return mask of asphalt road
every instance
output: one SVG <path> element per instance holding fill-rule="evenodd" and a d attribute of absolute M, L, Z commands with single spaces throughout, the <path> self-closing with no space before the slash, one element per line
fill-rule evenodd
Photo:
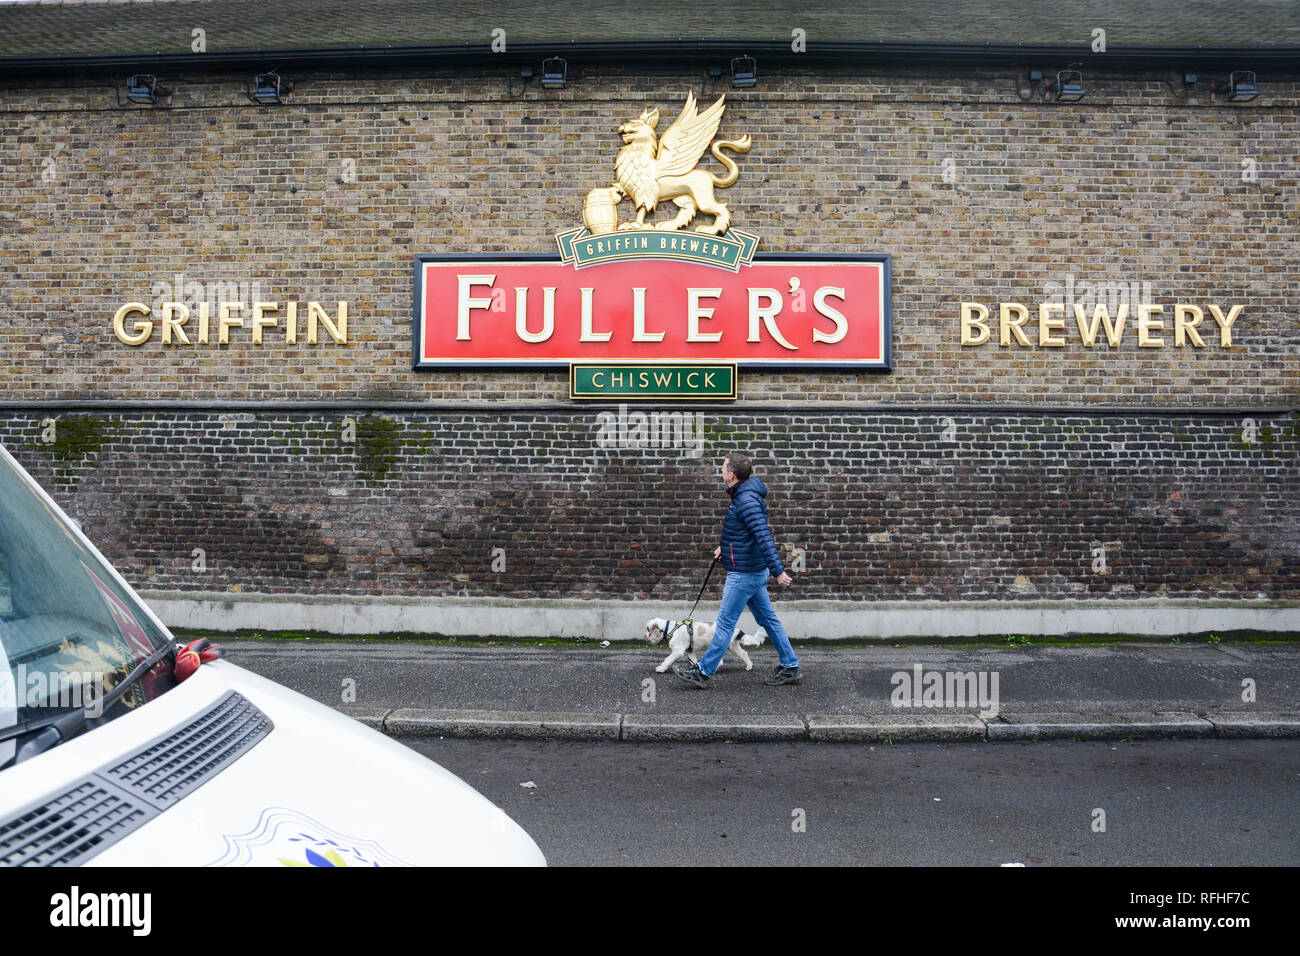
<path fill-rule="evenodd" d="M 1300 744 L 1293 740 L 1086 742 L 880 745 L 826 744 L 671 744 L 404 738 L 403 742 L 447 767 L 509 813 L 536 839 L 551 865 L 770 865 L 1063 866 L 1251 866 L 1300 864 L 1300 817 L 1295 811 L 1300 783 Z M 1104 811 L 1105 832 L 1095 831 L 1099 810 Z"/>

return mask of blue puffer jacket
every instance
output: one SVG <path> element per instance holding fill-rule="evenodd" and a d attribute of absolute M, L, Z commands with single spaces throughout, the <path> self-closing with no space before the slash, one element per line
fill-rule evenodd
<path fill-rule="evenodd" d="M 768 511 L 765 500 L 768 488 L 756 475 L 751 477 L 728 488 L 731 503 L 725 519 L 721 544 L 721 562 L 728 571 L 760 572 L 766 567 L 776 578 L 785 572 L 767 522 Z"/>

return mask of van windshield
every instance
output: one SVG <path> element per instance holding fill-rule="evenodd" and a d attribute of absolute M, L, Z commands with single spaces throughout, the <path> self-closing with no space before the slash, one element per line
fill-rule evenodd
<path fill-rule="evenodd" d="M 91 726 L 129 711 L 173 686 L 170 655 L 165 657 L 106 712 L 101 714 L 94 704 L 145 658 L 167 643 L 169 638 L 140 605 L 138 599 L 119 583 L 108 565 L 80 540 L 74 529 L 32 485 L 4 449 L 0 447 L 0 730 L 80 708 L 91 708 Z M 22 738 L 0 742 L 0 770 L 12 763 Z"/>

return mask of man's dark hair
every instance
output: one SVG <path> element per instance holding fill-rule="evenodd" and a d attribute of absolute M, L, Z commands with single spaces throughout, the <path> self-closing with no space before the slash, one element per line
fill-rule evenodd
<path fill-rule="evenodd" d="M 751 476 L 753 469 L 750 459 L 742 453 L 738 452 L 733 452 L 726 455 L 725 459 L 729 464 L 729 469 L 739 481 L 745 481 Z"/>

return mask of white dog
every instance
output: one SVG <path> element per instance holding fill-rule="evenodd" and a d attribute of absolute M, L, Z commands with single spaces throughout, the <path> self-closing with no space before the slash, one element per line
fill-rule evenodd
<path fill-rule="evenodd" d="M 682 621 L 653 618 L 646 622 L 644 638 L 649 644 L 658 644 L 667 636 L 671 653 L 655 670 L 660 673 L 667 672 L 675 662 L 690 652 L 697 656 L 706 650 L 714 637 L 715 627 L 712 622 L 698 621 Z M 754 634 L 743 633 L 738 626 L 727 651 L 734 652 L 744 663 L 747 671 L 753 669 L 753 663 L 744 648 L 759 646 L 767 636 L 765 630 L 760 626 Z"/>

